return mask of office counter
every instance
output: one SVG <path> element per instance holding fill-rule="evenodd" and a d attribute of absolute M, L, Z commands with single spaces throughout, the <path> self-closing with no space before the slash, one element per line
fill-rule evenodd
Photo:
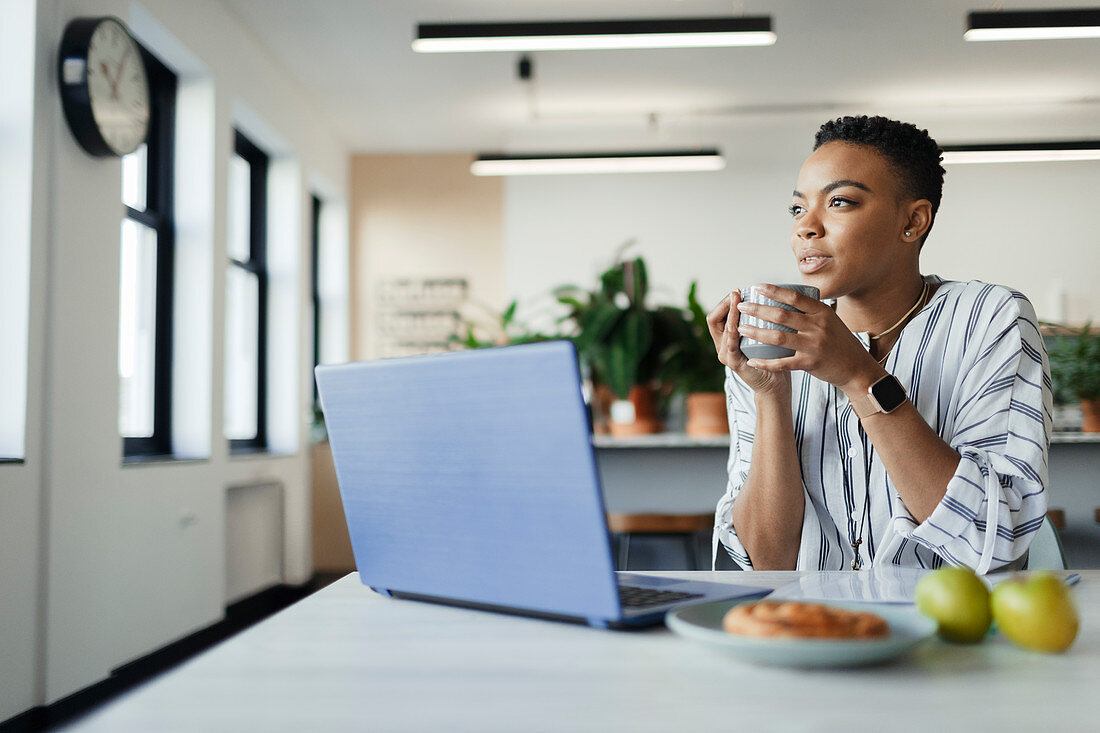
<path fill-rule="evenodd" d="M 726 466 L 729 449 L 729 436 L 690 437 L 682 434 L 670 433 L 623 439 L 599 436 L 594 439 L 608 512 L 712 513 L 727 483 Z M 1071 566 L 1100 568 L 1100 526 L 1095 522 L 1100 500 L 1100 433 L 1054 433 L 1050 450 L 1050 507 L 1063 509 L 1067 518 L 1063 539 Z"/>

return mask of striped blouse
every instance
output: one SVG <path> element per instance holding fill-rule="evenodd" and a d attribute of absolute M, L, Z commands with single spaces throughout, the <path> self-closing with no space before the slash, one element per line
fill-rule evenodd
<path fill-rule="evenodd" d="M 792 413 L 806 501 L 797 566 L 801 570 L 850 570 L 854 560 L 853 542 L 863 534 L 858 550 L 862 568 L 876 563 L 935 569 L 945 563 L 970 567 L 981 573 L 1004 567 L 1023 567 L 1030 541 L 1044 519 L 1047 506 L 1048 451 L 1052 421 L 1051 385 L 1045 349 L 1031 302 L 1014 290 L 977 281 L 954 282 L 927 275 L 927 282 L 941 283 L 930 301 L 903 329 L 884 366 L 900 381 L 923 418 L 962 458 L 942 500 L 925 522 L 918 523 L 906 508 L 842 390 L 800 371 L 792 373 Z M 732 505 L 749 473 L 756 419 L 753 391 L 728 369 L 725 386 L 731 435 L 727 490 L 717 505 L 714 538 L 742 568 L 752 569 L 751 560 L 732 527 Z M 868 333 L 857 333 L 862 343 L 869 348 Z"/>

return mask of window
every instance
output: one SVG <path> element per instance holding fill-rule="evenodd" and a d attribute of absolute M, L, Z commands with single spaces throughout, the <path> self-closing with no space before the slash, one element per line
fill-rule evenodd
<path fill-rule="evenodd" d="M 121 227 L 119 340 L 119 369 L 120 383 L 119 430 L 124 440 L 125 458 L 171 454 L 171 431 L 174 222 L 173 199 L 176 76 L 146 49 L 142 50 L 151 89 L 151 119 L 146 143 L 122 159 L 122 199 L 125 215 Z"/>
<path fill-rule="evenodd" d="M 225 392 L 224 404 L 225 416 L 224 432 L 234 452 L 260 451 L 267 448 L 266 421 L 266 403 L 267 301 L 268 279 L 266 265 L 266 191 L 269 159 L 267 155 L 236 130 L 235 152 L 230 162 L 228 189 L 228 261 L 226 285 Z"/>
<path fill-rule="evenodd" d="M 339 363 L 347 360 L 348 322 L 348 277 L 346 231 L 342 228 L 347 216 L 339 201 L 321 199 L 318 195 L 313 195 L 311 212 L 312 286 L 311 290 L 313 310 L 313 365 Z M 313 396 L 315 410 L 320 409 L 315 381 Z"/>
<path fill-rule="evenodd" d="M 0 236 L 0 463 L 21 462 L 26 455 L 29 354 L 31 229 L 34 113 L 36 3 L 6 3 L 1 11 L 0 36 L 0 116 L 0 219 L 3 223 L 3 232 Z M 7 488 L 0 480 L 0 495 Z"/>

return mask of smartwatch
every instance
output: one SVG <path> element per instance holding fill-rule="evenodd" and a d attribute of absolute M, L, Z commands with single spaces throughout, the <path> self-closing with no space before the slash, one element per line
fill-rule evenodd
<path fill-rule="evenodd" d="M 903 404 L 907 398 L 906 391 L 899 381 L 893 375 L 887 374 L 870 386 L 864 399 L 853 401 L 852 406 L 860 420 L 878 413 L 890 413 Z"/>

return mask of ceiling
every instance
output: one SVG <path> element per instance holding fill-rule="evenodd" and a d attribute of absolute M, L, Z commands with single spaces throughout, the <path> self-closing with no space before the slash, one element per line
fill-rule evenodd
<path fill-rule="evenodd" d="M 750 0 L 740 3 L 700 0 L 224 0 L 280 63 L 328 112 L 351 149 L 359 151 L 445 151 L 504 150 L 567 136 L 574 147 L 623 135 L 660 132 L 671 143 L 706 138 L 711 130 L 789 115 L 908 109 L 969 110 L 1063 106 L 1100 120 L 1100 40 L 993 43 L 966 43 L 961 39 L 968 10 L 989 10 L 987 0 Z M 417 54 L 409 49 L 417 22 L 605 19 L 731 15 L 743 10 L 746 15 L 771 15 L 779 40 L 774 46 L 751 48 L 557 52 L 534 53 L 534 83 L 517 80 L 515 53 Z M 1007 9 L 1067 7 L 1067 0 L 1030 0 L 1004 3 Z"/>

